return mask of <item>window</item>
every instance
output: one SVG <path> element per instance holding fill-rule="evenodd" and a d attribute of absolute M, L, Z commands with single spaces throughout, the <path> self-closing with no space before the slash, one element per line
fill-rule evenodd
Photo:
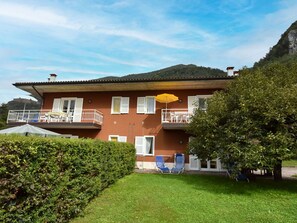
<path fill-rule="evenodd" d="M 109 141 L 118 142 L 127 142 L 127 136 L 112 135 L 109 135 Z"/>
<path fill-rule="evenodd" d="M 207 109 L 207 100 L 212 96 L 210 95 L 199 95 L 195 96 L 188 96 L 188 110 L 190 113 L 194 113 L 197 108 L 201 110 L 206 111 Z"/>
<path fill-rule="evenodd" d="M 83 106 L 83 98 L 55 98 L 53 102 L 52 112 L 63 112 L 68 115 L 67 116 L 68 121 L 79 122 L 81 122 Z"/>
<path fill-rule="evenodd" d="M 74 112 L 75 104 L 75 99 L 62 99 L 62 104 L 63 106 L 62 111 L 66 113 L 71 113 L 69 112 L 73 113 Z"/>
<path fill-rule="evenodd" d="M 112 97 L 111 114 L 124 114 L 129 113 L 129 97 Z"/>
<path fill-rule="evenodd" d="M 150 114 L 155 114 L 156 108 L 156 104 L 155 97 L 153 96 L 148 96 L 144 97 L 138 97 L 137 100 L 137 113 Z"/>
<path fill-rule="evenodd" d="M 136 136 L 135 138 L 135 142 L 136 154 L 141 155 L 154 155 L 154 143 L 155 139 L 154 136 Z"/>

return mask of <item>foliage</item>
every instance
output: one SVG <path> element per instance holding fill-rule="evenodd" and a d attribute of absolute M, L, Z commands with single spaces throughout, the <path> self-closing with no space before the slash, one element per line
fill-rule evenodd
<path fill-rule="evenodd" d="M 6 123 L 8 111 L 7 104 L 2 104 L 0 107 L 0 129 L 4 129 L 6 127 Z"/>
<path fill-rule="evenodd" d="M 12 100 L 8 102 L 7 102 L 6 106 L 7 105 L 8 110 L 39 110 L 41 106 L 41 103 L 38 101 L 36 101 L 24 98 L 16 98 Z"/>
<path fill-rule="evenodd" d="M 296 155 L 297 115 L 297 90 L 296 86 L 297 82 L 297 62 L 287 63 L 288 64 L 273 63 L 262 68 L 251 70 L 241 70 L 240 77 L 231 83 L 225 92 L 218 92 L 210 99 L 207 113 L 198 110 L 193 117 L 189 127 L 189 132 L 195 136 L 190 143 L 190 153 L 198 155 L 197 157 L 210 159 L 218 157 L 226 164 L 232 164 L 236 163 L 238 169 L 252 169 L 265 167 L 271 170 L 278 165 L 283 160 L 287 160 Z"/>
<path fill-rule="evenodd" d="M 280 39 L 276 45 L 272 47 L 265 57 L 261 59 L 253 65 L 256 67 L 262 66 L 268 63 L 268 62 L 272 62 L 272 61 L 288 59 L 288 57 L 286 57 L 289 53 L 289 48 L 288 33 L 292 30 L 297 30 L 297 21 L 291 24 L 291 25 L 282 35 Z M 294 57 L 296 58 L 296 54 Z"/>
<path fill-rule="evenodd" d="M 0 213 L 0 222 L 65 222 L 69 219 L 77 215 L 87 203 L 101 191 L 118 179 L 132 172 L 135 164 L 135 149 L 132 144 L 108 142 L 102 142 L 98 140 L 84 139 L 69 139 L 14 136 L 0 136 L 0 202 L 1 206 Z"/>
<path fill-rule="evenodd" d="M 181 64 L 155 71 L 146 73 L 136 74 L 132 74 L 120 77 L 111 77 L 99 78 L 102 79 L 107 79 L 105 80 L 112 79 L 146 79 L 157 78 L 155 79 L 162 78 L 183 78 L 204 77 L 225 76 L 227 76 L 226 72 L 222 71 L 223 70 L 207 67 L 197 66 L 192 64 L 188 65 L 184 65 Z"/>
<path fill-rule="evenodd" d="M 93 200 L 87 207 L 85 212 L 85 216 L 74 219 L 71 223 L 122 222 L 158 222 L 167 223 L 178 222 L 182 223 L 203 222 L 218 222 L 239 223 L 243 222 L 272 223 L 284 223 L 297 221 L 296 210 L 297 201 L 296 196 L 297 180 L 285 180 L 282 182 L 274 182 L 270 180 L 260 180 L 251 183 L 233 181 L 224 176 L 204 175 L 196 175 L 140 174 L 132 174 L 120 180 L 102 193 L 99 197 Z"/>
<path fill-rule="evenodd" d="M 285 167 L 297 167 L 297 159 L 296 158 L 291 160 L 287 160 L 283 162 L 282 161 L 282 166 Z"/>

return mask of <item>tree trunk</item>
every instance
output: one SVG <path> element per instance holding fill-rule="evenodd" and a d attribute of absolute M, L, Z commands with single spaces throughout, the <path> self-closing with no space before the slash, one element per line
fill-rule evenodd
<path fill-rule="evenodd" d="M 276 181 L 282 180 L 282 161 L 280 160 L 279 159 L 277 164 L 275 164 L 273 172 L 274 178 L 275 182 Z"/>

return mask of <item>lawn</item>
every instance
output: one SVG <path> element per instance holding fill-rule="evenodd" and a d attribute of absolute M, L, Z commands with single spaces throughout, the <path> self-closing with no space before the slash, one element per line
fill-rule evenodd
<path fill-rule="evenodd" d="M 171 223 L 198 222 L 223 222 L 230 223 L 251 222 L 255 223 L 266 222 L 289 223 L 297 222 L 296 207 L 297 209 L 297 180 L 288 180 L 280 182 L 276 182 L 269 180 L 260 179 L 250 183 L 233 181 L 224 176 L 196 175 L 173 175 L 151 174 L 132 174 L 120 180 L 114 185 L 102 192 L 100 196 L 91 202 L 85 211 L 85 215 L 70 222 L 73 223 L 118 222 L 167 222 Z"/>
<path fill-rule="evenodd" d="M 282 162 L 282 166 L 285 167 L 297 167 L 297 160 L 295 159 L 293 160 L 287 160 Z"/>

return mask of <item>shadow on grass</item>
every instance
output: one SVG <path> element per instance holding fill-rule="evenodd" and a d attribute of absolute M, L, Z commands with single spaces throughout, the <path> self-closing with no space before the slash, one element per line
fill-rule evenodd
<path fill-rule="evenodd" d="M 291 179 L 285 179 L 281 181 L 277 182 L 270 179 L 258 179 L 249 183 L 247 182 L 238 182 L 227 177 L 222 175 L 186 175 L 188 174 L 174 175 L 156 174 L 158 177 L 175 181 L 182 181 L 190 185 L 198 190 L 202 190 L 207 191 L 212 193 L 223 194 L 233 194 L 244 195 L 248 196 L 255 193 L 279 192 L 283 193 L 285 192 L 295 194 L 297 194 L 297 180 Z"/>

